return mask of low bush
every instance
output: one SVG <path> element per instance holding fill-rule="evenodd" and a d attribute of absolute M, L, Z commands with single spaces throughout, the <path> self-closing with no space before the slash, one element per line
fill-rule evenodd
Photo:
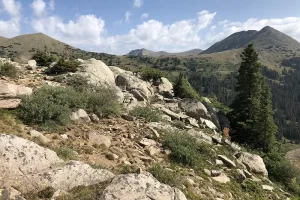
<path fill-rule="evenodd" d="M 76 72 L 79 65 L 79 62 L 73 61 L 66 61 L 62 59 L 61 59 L 52 67 L 51 67 L 47 70 L 47 74 L 61 74 L 69 72 Z"/>
<path fill-rule="evenodd" d="M 186 133 L 177 132 L 175 133 L 167 133 L 164 138 L 163 141 L 163 146 L 171 150 L 171 152 L 169 156 L 172 161 L 182 165 L 192 167 L 196 170 L 199 169 L 203 169 L 207 164 L 207 160 L 212 160 L 215 156 L 210 148 L 209 144 L 197 142 L 194 138 Z"/>
<path fill-rule="evenodd" d="M 157 164 L 153 166 L 149 169 L 149 171 L 156 179 L 162 183 L 167 184 L 174 187 L 179 186 L 182 181 L 179 173 L 175 171 L 167 170 L 161 166 Z"/>
<path fill-rule="evenodd" d="M 153 68 L 149 67 L 146 67 L 142 69 L 141 74 L 141 78 L 144 80 L 148 81 L 152 81 L 154 83 L 158 81 L 161 77 L 165 77 L 166 75 L 166 73 L 165 72 L 158 69 Z"/>
<path fill-rule="evenodd" d="M 6 62 L 7 63 L 0 64 L 0 76 L 4 76 L 12 78 L 17 78 L 19 73 L 19 71 L 16 67 L 11 64 Z"/>
<path fill-rule="evenodd" d="M 67 85 L 75 89 L 76 91 L 81 92 L 82 92 L 89 89 L 90 87 L 91 89 L 91 87 L 88 82 L 88 79 L 87 78 L 83 76 L 78 74 L 74 74 L 74 75 L 66 77 L 66 81 L 65 79 Z"/>
<path fill-rule="evenodd" d="M 137 117 L 140 117 L 145 119 L 146 121 L 151 122 L 158 122 L 162 120 L 161 114 L 160 111 L 159 111 L 148 106 L 146 107 L 137 107 L 133 109 L 133 110 L 129 113 Z"/>
<path fill-rule="evenodd" d="M 33 54 L 32 60 L 33 58 L 37 63 L 38 66 L 48 66 L 52 63 L 56 61 L 58 59 L 55 56 L 48 54 L 44 52 L 39 52 L 41 51 L 37 52 L 34 56 Z"/>
<path fill-rule="evenodd" d="M 22 98 L 22 102 L 19 109 L 19 116 L 25 123 L 30 124 L 40 125 L 41 127 L 48 128 L 46 127 L 52 128 L 58 125 L 66 125 L 69 121 L 71 112 L 79 108 L 84 108 L 86 104 L 86 100 L 83 96 L 78 94 L 75 90 L 71 88 L 53 87 L 49 86 L 45 86 L 35 91 L 33 95 L 29 96 L 25 96 Z"/>
<path fill-rule="evenodd" d="M 58 149 L 57 150 L 57 155 L 63 159 L 65 160 L 69 160 L 74 159 L 75 155 L 73 149 L 67 146 L 63 146 Z"/>

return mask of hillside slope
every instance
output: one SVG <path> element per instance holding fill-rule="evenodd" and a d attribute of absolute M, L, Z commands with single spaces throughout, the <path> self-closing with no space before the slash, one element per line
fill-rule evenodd
<path fill-rule="evenodd" d="M 36 51 L 43 51 L 54 52 L 59 54 L 63 54 L 66 48 L 72 49 L 76 49 L 75 48 L 71 46 L 59 41 L 52 38 L 42 33 L 38 33 L 34 34 L 30 34 L 22 35 L 9 39 L 1 39 L 0 37 L 0 46 L 1 44 L 0 52 L 0 56 L 3 57 L 13 57 L 17 60 L 22 62 L 23 60 L 25 61 L 29 59 Z"/>
<path fill-rule="evenodd" d="M 129 52 L 127 55 L 132 56 L 140 57 L 144 56 L 155 57 L 166 57 L 170 56 L 175 57 L 190 56 L 194 56 L 198 55 L 203 51 L 200 49 L 193 49 L 188 51 L 175 53 L 171 53 L 163 51 L 159 51 L 157 52 L 146 49 L 142 48 L 144 49 L 137 49 Z"/>

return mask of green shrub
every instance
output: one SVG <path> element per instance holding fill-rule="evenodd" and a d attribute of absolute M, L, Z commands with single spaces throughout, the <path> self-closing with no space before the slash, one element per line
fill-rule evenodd
<path fill-rule="evenodd" d="M 131 114 L 137 117 L 145 118 L 147 122 L 158 122 L 162 120 L 161 114 L 160 111 L 159 111 L 148 106 L 146 107 L 137 107 L 133 109 L 130 113 Z"/>
<path fill-rule="evenodd" d="M 178 133 L 172 133 L 166 134 L 166 135 L 163 142 L 164 147 L 165 147 L 171 150 L 171 152 L 169 155 L 170 159 L 174 162 L 191 167 L 192 167 L 197 170 L 203 168 L 206 164 L 206 160 L 209 160 L 214 158 L 215 157 L 213 153 L 208 144 L 202 143 L 197 142 L 196 139 L 186 133 L 176 132 Z"/>
<path fill-rule="evenodd" d="M 184 74 L 180 73 L 176 80 L 176 81 L 173 88 L 174 92 L 174 94 L 176 97 L 185 98 L 193 98 L 200 99 L 199 95 L 197 93 L 194 89 L 190 84 L 188 80 L 185 76 Z"/>
<path fill-rule="evenodd" d="M 87 111 L 95 114 L 99 117 L 106 117 L 110 115 L 117 115 L 121 113 L 121 105 L 117 102 L 118 97 L 113 89 L 99 86 L 95 87 L 91 87 L 87 92 L 83 93 L 87 100 Z"/>
<path fill-rule="evenodd" d="M 57 150 L 57 155 L 60 157 L 65 160 L 69 160 L 74 159 L 75 155 L 73 149 L 69 147 L 65 146 L 61 147 Z"/>
<path fill-rule="evenodd" d="M 71 87 L 75 89 L 76 91 L 81 92 L 82 92 L 89 89 L 91 87 L 88 82 L 88 79 L 85 77 L 81 75 L 75 74 L 74 75 L 66 77 L 66 84 Z"/>
<path fill-rule="evenodd" d="M 32 58 L 33 59 L 36 61 L 38 66 L 48 66 L 52 63 L 56 61 L 58 59 L 55 56 L 48 54 L 44 52 L 40 52 L 40 51 L 36 53 Z"/>
<path fill-rule="evenodd" d="M 79 94 L 71 88 L 54 87 L 48 86 L 37 89 L 31 96 L 25 96 L 22 98 L 22 102 L 19 109 L 19 113 L 20 117 L 25 123 L 38 125 L 48 127 L 52 127 L 58 125 L 65 125 L 70 121 L 69 117 L 71 112 L 79 108 L 85 108 L 86 102 L 84 96 Z"/>
<path fill-rule="evenodd" d="M 66 61 L 62 59 L 61 59 L 52 67 L 51 67 L 47 70 L 47 74 L 61 74 L 69 72 L 76 72 L 79 65 L 79 62 L 73 61 Z"/>
<path fill-rule="evenodd" d="M 186 127 L 185 123 L 181 121 L 177 120 L 173 120 L 175 121 L 172 121 L 172 125 L 178 128 L 183 129 Z"/>
<path fill-rule="evenodd" d="M 19 71 L 16 67 L 11 64 L 6 62 L 7 63 L 0 64 L 0 76 L 4 76 L 12 78 L 16 78 L 18 76 L 19 72 Z"/>
<path fill-rule="evenodd" d="M 146 68 L 143 68 L 141 72 L 141 76 L 143 80 L 150 81 L 152 80 L 154 83 L 158 81 L 161 77 L 165 77 L 166 75 L 166 73 L 158 69 L 153 68 L 149 67 L 144 67 Z"/>
<path fill-rule="evenodd" d="M 162 183 L 167 184 L 174 187 L 179 186 L 182 181 L 181 180 L 180 175 L 178 172 L 164 169 L 163 167 L 157 164 L 153 166 L 149 169 L 149 171 L 156 179 Z"/>

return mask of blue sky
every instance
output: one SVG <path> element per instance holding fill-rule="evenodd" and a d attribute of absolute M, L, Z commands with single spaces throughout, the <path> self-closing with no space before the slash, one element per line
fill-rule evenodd
<path fill-rule="evenodd" d="M 207 1 L 193 0 L 73 0 L 0 0 L 0 36 L 11 37 L 22 34 L 42 32 L 54 38 L 83 49 L 92 51 L 119 54 L 124 54 L 131 50 L 139 48 L 145 48 L 157 51 L 162 50 L 174 52 L 198 48 L 204 49 L 235 32 L 252 29 L 259 30 L 267 25 L 271 26 L 291 36 L 300 41 L 300 0 L 254 0 L 250 1 L 232 0 L 213 0 Z"/>

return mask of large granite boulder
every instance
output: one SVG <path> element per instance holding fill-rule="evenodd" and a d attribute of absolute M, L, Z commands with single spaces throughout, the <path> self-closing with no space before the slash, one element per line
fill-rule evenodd
<path fill-rule="evenodd" d="M 268 172 L 264 163 L 263 159 L 258 155 L 253 154 L 245 152 L 241 152 L 236 155 L 238 158 L 238 160 L 237 161 L 245 165 L 246 166 L 248 171 L 258 174 L 261 174 L 265 176 L 268 176 Z"/>

